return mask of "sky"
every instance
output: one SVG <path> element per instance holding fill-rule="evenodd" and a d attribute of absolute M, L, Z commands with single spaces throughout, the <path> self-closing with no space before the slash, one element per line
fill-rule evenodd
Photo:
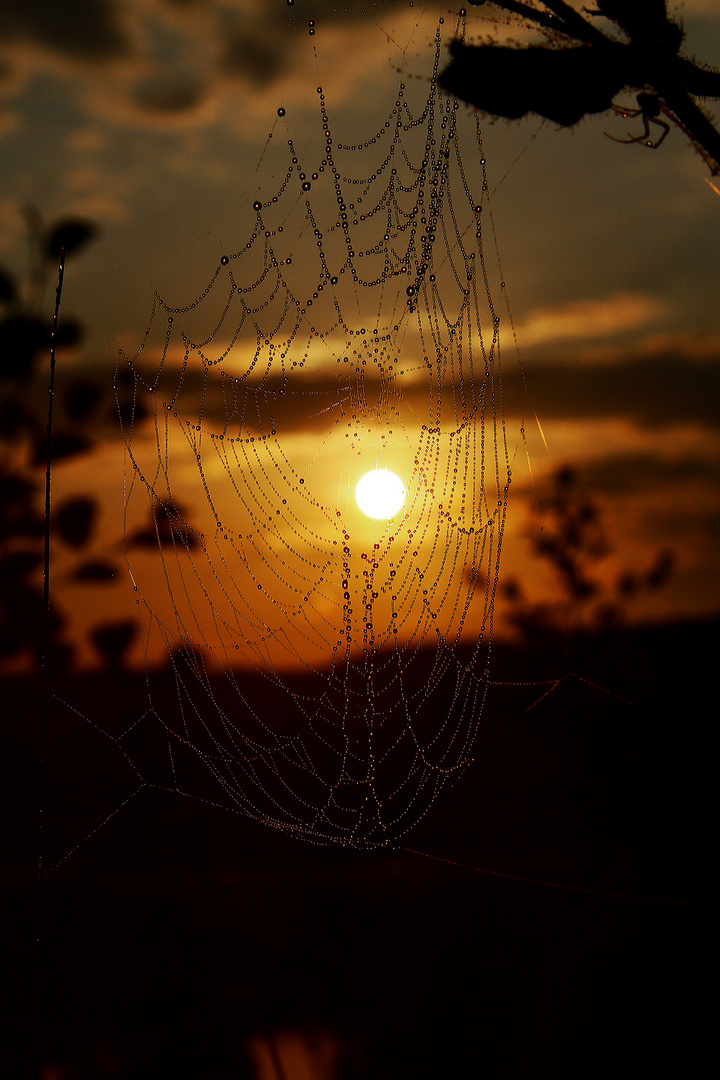
<path fill-rule="evenodd" d="M 267 198 L 288 136 L 307 155 L 318 141 L 320 85 L 335 137 L 350 144 L 368 139 L 391 111 L 401 77 L 416 96 L 428 90 L 437 22 L 448 41 L 459 10 L 446 4 L 388 0 L 346 4 L 307 0 L 77 0 L 62 9 L 48 0 L 0 1 L 0 263 L 22 281 L 27 261 L 25 206 L 35 206 L 47 222 L 67 215 L 87 218 L 98 224 L 98 240 L 68 265 L 63 305 L 87 327 L 83 347 L 62 355 L 59 375 L 92 367 L 111 383 L 119 348 L 132 357 L 143 340 L 155 293 L 180 309 L 202 293 L 224 254 L 239 252 L 256 224 L 253 202 Z M 720 577 L 716 555 L 718 532 L 720 321 L 717 287 L 720 252 L 720 196 L 705 164 L 680 131 L 673 129 L 657 150 L 610 141 L 641 130 L 638 120 L 605 113 L 562 131 L 536 117 L 511 123 L 484 118 L 481 125 L 493 229 L 504 281 L 501 331 L 505 345 L 504 380 L 513 481 L 504 542 L 502 574 L 519 579 L 529 596 L 543 596 L 551 586 L 546 566 L 534 559 L 526 534 L 534 506 L 555 469 L 570 463 L 601 506 L 614 551 L 597 570 L 609 583 L 623 570 L 647 569 L 660 550 L 673 549 L 676 568 L 666 588 L 636 601 L 633 617 L 679 617 L 716 612 L 720 603 Z M 95 552 L 119 551 L 126 461 L 117 435 L 105 433 L 92 458 L 57 465 L 55 499 L 92 490 L 104 506 Z M 136 598 L 126 579 L 103 591 L 70 582 L 69 553 L 58 548 L 58 587 L 79 628 L 91 626 L 99 610 L 132 614 Z M 684 23 L 684 54 L 720 67 L 720 12 L 713 0 L 688 0 L 669 8 Z M 521 32 L 491 9 L 467 8 L 467 40 L 506 39 Z M 306 420 L 289 417 L 301 459 Z M 156 590 L 156 573 L 146 566 L 149 592 Z M 44 304 L 50 312 L 52 289 L 48 283 Z"/>
<path fill-rule="evenodd" d="M 93 451 L 54 463 L 53 506 L 90 494 L 101 510 L 88 547 L 79 552 L 53 526 L 51 588 L 83 668 L 102 664 L 90 637 L 99 624 L 129 619 L 142 627 L 128 654 L 132 666 L 162 664 L 185 634 L 221 666 L 250 665 L 272 679 L 210 679 L 193 654 L 164 679 L 80 679 L 58 707 L 48 756 L 51 823 L 42 847 L 49 880 L 49 973 L 64 985 L 58 1046 L 136 1061 L 144 1042 L 123 999 L 169 1003 L 161 1040 L 142 1017 L 152 1053 L 186 1054 L 171 1005 L 198 1043 L 211 1012 L 214 1046 L 226 1012 L 236 1054 L 245 999 L 282 1000 L 296 970 L 313 1016 L 312 970 L 344 970 L 338 996 L 382 1003 L 393 986 L 393 954 L 412 975 L 417 944 L 448 907 L 469 957 L 467 928 L 485 906 L 493 989 L 488 1014 L 503 1061 L 517 1029 L 518 985 L 542 1039 L 526 1040 L 528 1060 L 561 1033 L 562 1054 L 598 1050 L 581 1036 L 602 1004 L 603 1022 L 634 995 L 629 1024 L 652 1040 L 660 1001 L 669 1021 L 687 973 L 687 933 L 675 941 L 661 905 L 619 900 L 620 893 L 678 897 L 689 866 L 702 917 L 703 772 L 704 714 L 686 691 L 710 654 L 692 629 L 670 659 L 684 674 L 661 678 L 668 647 L 639 668 L 659 675 L 636 709 L 617 697 L 637 649 L 624 651 L 617 686 L 614 649 L 591 642 L 593 684 L 567 679 L 550 689 L 518 654 L 489 678 L 518 680 L 488 700 L 486 735 L 470 750 L 487 686 L 484 654 L 414 653 L 410 645 L 476 640 L 496 585 L 495 635 L 512 634 L 513 595 L 554 602 L 558 584 L 532 544 L 541 537 L 537 515 L 558 468 L 575 469 L 580 490 L 598 506 L 609 549 L 592 569 L 610 596 L 619 576 L 644 573 L 670 551 L 674 568 L 664 587 L 629 598 L 630 621 L 716 617 L 720 608 L 720 303 L 720 182 L 678 129 L 655 150 L 614 141 L 643 130 L 638 119 L 605 112 L 564 131 L 536 116 L 512 123 L 485 118 L 459 107 L 465 189 L 451 159 L 455 218 L 472 254 L 485 253 L 489 301 L 477 271 L 456 329 L 464 279 L 446 203 L 432 259 L 440 283 L 416 314 L 402 275 L 364 289 L 351 280 L 329 171 L 312 175 L 325 147 L 321 108 L 325 108 L 339 166 L 356 221 L 376 167 L 383 185 L 392 166 L 381 159 L 400 86 L 414 108 L 429 94 L 437 29 L 443 66 L 460 8 L 432 0 L 0 0 L 0 268 L 28 282 L 27 207 L 49 222 L 73 215 L 95 222 L 98 238 L 66 265 L 62 310 L 83 322 L 84 342 L 57 355 L 57 402 L 75 377 L 91 375 L 106 388 L 107 417 L 92 430 Z M 461 768 L 476 753 L 463 789 L 418 845 L 452 861 L 437 879 L 393 859 L 367 892 L 347 861 L 317 878 L 283 849 L 194 813 L 220 805 L 257 819 L 362 843 L 382 815 L 398 836 L 434 802 L 447 769 Z M 422 970 L 442 972 L 442 1005 L 411 991 L 398 1015 L 413 1035 L 419 1016 L 457 1040 L 467 1008 L 447 990 L 447 934 L 424 948 Z M 720 69 L 719 0 L 668 0 L 686 30 L 684 52 Z M 368 467 L 394 469 L 408 487 L 401 517 L 375 523 L 354 505 L 354 484 Z M 495 9 L 467 6 L 467 41 L 533 39 Z M 580 894 L 504 882 L 512 891 L 469 891 L 462 865 L 580 888 Z M 665 753 L 646 721 L 662 698 L 688 734 Z M 345 639 L 359 652 L 373 620 L 375 641 L 397 649 L 343 673 Z M 393 950 L 381 959 L 377 986 L 356 974 L 383 945 L 372 909 L 393 929 Z M 117 566 L 112 583 L 79 582 L 76 567 L 90 558 Z M 693 777 L 687 863 L 677 817 L 686 773 Z M 288 1032 L 277 1043 L 300 1074 L 309 1043 Z M 163 499 L 168 482 L 179 517 L 150 519 L 149 490 Z M 318 244 L 306 206 L 315 210 L 331 277 L 318 290 Z M 240 295 L 266 334 L 237 324 Z M 187 818 L 166 801 L 171 788 L 189 794 Z M 259 1041 L 250 1045 L 258 1076 L 272 1071 Z M 264 275 L 264 231 L 282 265 Z M 324 676 L 301 687 L 284 674 L 311 668 Z M 21 876 L 37 845 L 20 830 Z M 338 1051 L 331 1029 L 310 1046 L 331 1056 Z M 223 941 L 223 961 L 207 980 L 209 949 Z M 16 713 L 28 719 L 28 684 L 20 680 Z M 343 888 L 357 900 L 358 920 L 337 904 Z M 118 370 L 123 428 L 110 413 Z M 49 274 L 40 308 L 51 316 L 55 284 Z M 42 416 L 47 398 L 42 372 L 32 388 Z M 127 359 L 145 379 L 131 400 Z M 176 973 L 178 919 L 183 923 L 182 981 Z M 166 984 L 138 964 L 159 957 Z M 378 216 L 349 232 L 381 234 Z M 652 993 L 637 995 L 638 957 Z M 293 151 L 300 164 L 285 187 L 285 167 Z M 112 1043 L 114 999 L 124 1034 Z M 246 911 L 253 941 L 236 936 Z M 93 992 L 88 1009 L 71 973 Z M 0 672 L 35 670 L 30 657 Z M 304 309 L 282 310 L 289 289 Z M 297 170 L 313 185 L 306 204 Z M 363 274 L 380 259 L 363 250 Z M 619 892 L 589 898 L 586 887 Z"/>

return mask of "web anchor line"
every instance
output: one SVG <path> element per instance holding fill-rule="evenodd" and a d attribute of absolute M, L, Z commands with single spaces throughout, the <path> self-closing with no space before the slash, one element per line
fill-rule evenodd
<path fill-rule="evenodd" d="M 399 846 L 396 850 L 484 875 L 548 889 L 581 894 L 594 897 L 676 907 L 689 907 L 687 895 L 682 898 L 662 897 L 644 894 L 628 893 L 620 891 L 599 889 L 519 875 L 478 866 L 458 860 L 405 846 Z"/>

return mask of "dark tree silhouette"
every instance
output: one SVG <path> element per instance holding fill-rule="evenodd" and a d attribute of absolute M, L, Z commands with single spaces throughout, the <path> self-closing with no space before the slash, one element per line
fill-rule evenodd
<path fill-rule="evenodd" d="M 628 606 L 640 593 L 657 590 L 665 585 L 675 566 L 674 553 L 667 549 L 658 551 L 652 563 L 644 568 L 622 571 L 611 581 L 597 573 L 597 567 L 613 551 L 602 520 L 602 509 L 595 499 L 585 491 L 575 470 L 569 466 L 562 466 L 553 474 L 549 491 L 541 496 L 526 534 L 536 555 L 551 566 L 554 583 L 553 599 L 546 601 L 532 601 L 517 578 L 506 578 L 500 590 L 507 604 L 507 617 L 524 641 L 545 640 L 550 635 L 559 634 L 564 638 L 580 633 L 589 633 L 622 624 L 625 620 Z"/>
<path fill-rule="evenodd" d="M 636 142 L 655 149 L 665 139 L 669 121 L 685 132 L 714 175 L 720 171 L 720 134 L 695 99 L 720 98 L 720 72 L 679 55 L 685 32 L 667 14 L 665 0 L 597 0 L 597 9 L 581 14 L 563 0 L 544 0 L 541 7 L 515 0 L 496 0 L 496 6 L 523 18 L 551 37 L 548 45 L 522 48 L 489 44 L 473 46 L 456 39 L 451 46 L 451 63 L 440 76 L 440 84 L 446 91 L 492 115 L 514 120 L 533 112 L 562 126 L 572 126 L 587 115 L 612 109 L 626 117 L 639 117 L 643 126 L 639 134 L 615 141 Z M 636 110 L 615 105 L 614 98 L 624 90 L 636 92 Z M 613 23 L 618 36 L 609 36 L 596 26 L 599 15 Z M 483 6 L 486 0 L 469 0 L 475 7 Z"/>
<path fill-rule="evenodd" d="M 164 500 L 156 499 L 150 507 L 147 525 L 138 528 L 127 536 L 127 547 L 145 547 L 154 550 L 160 545 L 169 544 L 179 544 L 186 550 L 197 547 L 199 540 L 186 521 L 184 508 L 178 505 L 171 499 Z"/>
<path fill-rule="evenodd" d="M 19 286 L 10 272 L 0 267 L 0 661 L 16 660 L 24 655 L 40 662 L 49 646 L 55 669 L 70 662 L 74 648 L 63 636 L 65 619 L 54 602 L 46 603 L 39 578 L 42 571 L 45 524 L 41 501 L 41 471 L 48 461 L 47 392 L 39 373 L 47 363 L 52 341 L 52 327 L 44 311 L 44 292 L 61 254 L 76 256 L 94 239 L 97 230 L 91 222 L 69 217 L 46 225 L 37 210 L 28 207 L 25 214 L 28 231 L 30 267 L 28 280 Z M 52 436 L 52 462 L 88 453 L 95 443 L 87 428 L 103 401 L 102 387 L 86 378 L 63 381 L 59 417 Z M 113 582 L 116 567 L 111 561 L 86 557 L 84 552 L 93 535 L 98 509 L 92 498 L 80 496 L 64 500 L 51 515 L 53 536 L 81 558 L 70 579 L 94 584 Z M 82 338 L 82 326 L 77 320 L 65 318 L 56 329 L 55 346 L 77 344 Z M 109 665 L 118 662 L 128 645 L 121 647 L 122 633 L 114 639 L 107 628 L 97 649 Z"/>
<path fill-rule="evenodd" d="M 135 622 L 127 620 L 119 622 L 99 625 L 94 631 L 92 637 L 94 646 L 103 659 L 106 666 L 114 670 L 120 669 L 125 655 L 137 634 L 137 626 Z"/>
<path fill-rule="evenodd" d="M 55 517 L 55 524 L 58 531 L 65 543 L 73 547 L 81 548 L 88 542 L 94 527 L 97 509 L 95 502 L 89 498 L 83 496 L 66 500 L 61 506 Z"/>

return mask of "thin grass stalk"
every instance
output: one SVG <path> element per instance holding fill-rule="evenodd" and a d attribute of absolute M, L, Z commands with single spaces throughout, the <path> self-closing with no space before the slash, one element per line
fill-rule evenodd
<path fill-rule="evenodd" d="M 38 863 L 38 907 L 36 943 L 37 951 L 37 989 L 35 1067 L 38 1080 L 43 1072 L 47 1019 L 47 1001 L 45 941 L 46 874 L 44 817 L 46 794 L 46 768 L 49 715 L 52 694 L 51 671 L 52 647 L 52 625 L 50 591 L 51 485 L 53 443 L 53 423 L 57 332 L 64 277 L 65 253 L 63 248 L 60 257 L 51 338 L 49 372 L 44 527 L 43 600 L 45 626 L 41 664 L 42 674 L 42 703 L 40 709 Z"/>

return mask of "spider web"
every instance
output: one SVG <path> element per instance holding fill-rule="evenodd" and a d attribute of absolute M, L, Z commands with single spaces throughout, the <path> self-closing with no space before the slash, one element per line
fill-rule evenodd
<path fill-rule="evenodd" d="M 144 722 L 160 725 L 166 744 L 164 783 L 313 840 L 371 847 L 395 841 L 417 823 L 449 780 L 468 765 L 487 687 L 494 601 L 510 474 L 503 416 L 499 326 L 494 296 L 505 288 L 486 261 L 482 223 L 489 199 L 480 127 L 436 86 L 443 38 L 438 25 L 431 79 L 408 88 L 402 74 L 389 113 L 362 142 L 343 143 L 318 85 L 317 142 L 298 147 L 282 107 L 258 173 L 253 226 L 238 248 L 226 251 L 197 297 L 183 306 L 156 291 L 145 335 L 135 353 L 119 352 L 117 384 L 131 372 L 136 409 L 122 426 L 126 447 L 125 554 L 145 626 L 146 655 L 166 649 L 176 689 L 173 710 L 152 706 Z M 353 495 L 362 474 L 390 468 L 406 489 L 402 509 L 385 521 L 362 514 Z M 139 555 L 133 540 L 148 519 L 157 551 Z"/>

